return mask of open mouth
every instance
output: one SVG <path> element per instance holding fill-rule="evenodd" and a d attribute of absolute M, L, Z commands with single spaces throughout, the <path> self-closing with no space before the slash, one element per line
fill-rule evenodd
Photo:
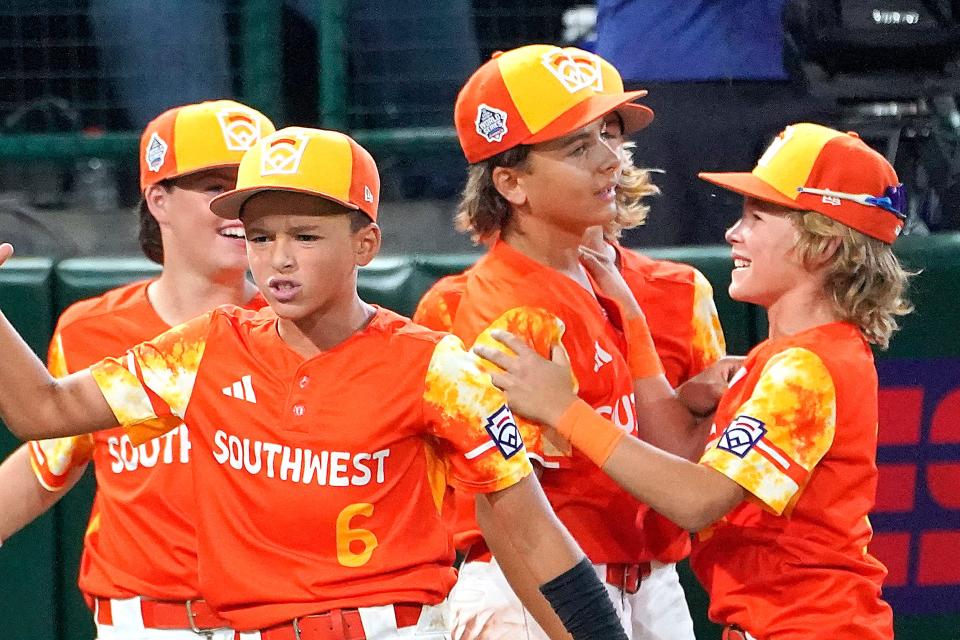
<path fill-rule="evenodd" d="M 735 269 L 743 269 L 751 267 L 751 261 L 745 258 L 738 256 L 734 256 L 733 259 Z"/>

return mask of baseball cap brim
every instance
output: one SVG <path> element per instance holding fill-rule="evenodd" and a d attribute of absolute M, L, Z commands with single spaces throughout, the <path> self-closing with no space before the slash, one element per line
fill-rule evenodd
<path fill-rule="evenodd" d="M 566 135 L 613 111 L 618 111 L 624 117 L 625 129 L 632 132 L 647 125 L 653 118 L 653 112 L 647 106 L 630 104 L 630 108 L 621 108 L 648 94 L 644 89 L 616 94 L 596 94 L 576 104 L 535 134 L 523 141 L 526 144 L 535 144 L 552 140 Z M 638 127 L 631 131 L 631 124 Z"/>
<path fill-rule="evenodd" d="M 259 193 L 270 191 L 280 191 L 305 194 L 331 201 L 350 210 L 360 210 L 358 206 L 343 200 L 312 190 L 292 187 L 276 186 L 258 186 L 238 189 L 224 193 L 211 200 L 209 205 L 212 212 L 219 217 L 232 220 L 239 218 L 243 206 L 250 198 Z"/>
<path fill-rule="evenodd" d="M 623 136 L 627 137 L 640 130 L 648 126 L 654 119 L 655 115 L 652 109 L 645 105 L 634 103 L 628 103 L 616 110 L 623 120 L 624 129 Z M 641 91 L 645 95 L 647 91 Z"/>
<path fill-rule="evenodd" d="M 800 210 L 806 209 L 796 201 L 786 196 L 750 172 L 727 172 L 711 173 L 703 172 L 698 174 L 698 177 L 706 181 L 744 196 L 750 197 L 780 205 L 791 209 Z"/>

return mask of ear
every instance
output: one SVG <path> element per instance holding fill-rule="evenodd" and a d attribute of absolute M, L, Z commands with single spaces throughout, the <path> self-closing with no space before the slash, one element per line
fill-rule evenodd
<path fill-rule="evenodd" d="M 158 184 L 151 184 L 145 189 L 143 197 L 148 209 L 161 227 L 167 225 L 169 218 L 170 194 L 168 190 L 165 186 Z"/>
<path fill-rule="evenodd" d="M 521 171 L 515 167 L 495 167 L 491 175 L 492 180 L 494 187 L 501 196 L 510 204 L 517 208 L 527 203 L 527 195 L 524 188 Z"/>
<path fill-rule="evenodd" d="M 839 237 L 830 237 L 825 244 L 822 251 L 815 255 L 811 256 L 811 267 L 818 268 L 826 264 L 834 257 L 841 246 L 843 240 Z"/>
<path fill-rule="evenodd" d="M 373 222 L 361 229 L 354 234 L 355 262 L 357 266 L 366 266 L 374 259 L 379 252 L 381 244 L 381 231 L 378 225 L 374 223 Z"/>

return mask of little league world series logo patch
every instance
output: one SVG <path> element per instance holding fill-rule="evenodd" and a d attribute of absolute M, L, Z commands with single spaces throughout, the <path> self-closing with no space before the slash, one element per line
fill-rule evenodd
<path fill-rule="evenodd" d="M 575 54 L 558 47 L 544 54 L 541 59 L 543 66 L 555 76 L 570 93 L 575 93 L 586 88 L 591 88 L 595 91 L 603 92 L 602 72 L 599 58 L 586 52 Z"/>
<path fill-rule="evenodd" d="M 294 174 L 298 171 L 308 140 L 304 135 L 293 135 L 286 137 L 278 138 L 270 142 L 264 150 L 261 156 L 261 176 L 285 174 Z"/>
<path fill-rule="evenodd" d="M 246 151 L 253 147 L 261 138 L 260 121 L 249 111 L 238 109 L 223 109 L 217 112 L 217 116 L 227 149 L 233 151 Z"/>
<path fill-rule="evenodd" d="M 524 447 L 521 435 L 512 414 L 506 405 L 502 405 L 499 409 L 487 418 L 485 428 L 505 458 L 508 459 L 520 451 Z"/>
<path fill-rule="evenodd" d="M 168 147 L 167 143 L 155 132 L 153 132 L 147 145 L 145 152 L 145 161 L 148 168 L 151 172 L 158 172 L 164 163 Z"/>
<path fill-rule="evenodd" d="M 746 415 L 740 415 L 726 428 L 718 443 L 717 448 L 727 451 L 741 458 L 745 457 L 754 447 L 758 445 L 767 431 L 765 424 L 761 421 Z"/>
<path fill-rule="evenodd" d="M 501 142 L 504 136 L 508 132 L 507 123 L 507 113 L 499 109 L 481 103 L 478 107 L 477 115 L 475 121 L 475 126 L 477 133 L 483 137 L 487 142 Z"/>

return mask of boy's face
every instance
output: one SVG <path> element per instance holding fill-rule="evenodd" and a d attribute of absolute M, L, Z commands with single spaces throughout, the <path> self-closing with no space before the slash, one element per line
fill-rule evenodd
<path fill-rule="evenodd" d="M 356 296 L 356 268 L 367 264 L 375 257 L 380 245 L 379 227 L 372 223 L 355 232 L 351 230 L 351 216 L 343 207 L 316 196 L 282 191 L 268 191 L 252 197 L 243 207 L 242 219 L 246 233 L 248 259 L 255 282 L 274 311 L 282 318 L 293 321 L 308 320 L 336 311 L 338 305 L 349 304 Z"/>
<path fill-rule="evenodd" d="M 518 173 L 517 179 L 531 214 L 566 230 L 581 234 L 588 227 L 606 224 L 613 220 L 617 212 L 616 191 L 621 167 L 617 144 L 606 137 L 604 119 L 598 119 L 590 124 L 558 139 L 535 145 L 530 152 L 526 170 Z"/>
<path fill-rule="evenodd" d="M 726 232 L 725 238 L 732 248 L 734 266 L 729 292 L 734 300 L 756 304 L 768 308 L 786 293 L 811 278 L 812 274 L 803 267 L 795 251 L 798 231 L 793 223 L 786 215 L 787 209 L 756 199 L 746 197 L 742 215 L 738 222 Z"/>

